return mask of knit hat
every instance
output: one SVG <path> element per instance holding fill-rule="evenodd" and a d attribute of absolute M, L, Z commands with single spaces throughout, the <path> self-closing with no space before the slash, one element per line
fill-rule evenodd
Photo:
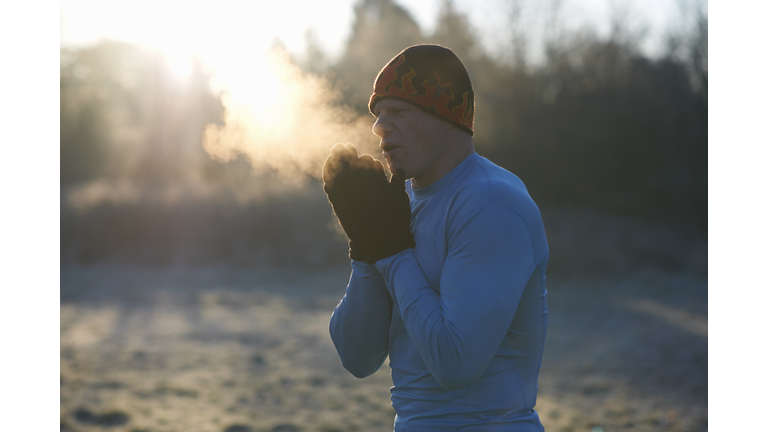
<path fill-rule="evenodd" d="M 376 103 L 385 98 L 397 98 L 413 104 L 429 113 L 447 120 L 473 136 L 474 102 L 474 93 L 468 73 L 462 62 L 454 52 L 444 46 L 427 44 L 408 47 L 393 58 L 380 72 L 375 80 L 373 93 L 370 98 L 369 109 L 372 114 Z"/>

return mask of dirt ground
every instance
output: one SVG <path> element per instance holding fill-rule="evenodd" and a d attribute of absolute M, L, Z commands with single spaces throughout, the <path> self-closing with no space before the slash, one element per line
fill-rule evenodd
<path fill-rule="evenodd" d="M 61 306 L 60 409 L 61 431 L 189 432 L 392 431 L 394 412 L 389 402 L 390 373 L 387 365 L 371 377 L 358 380 L 342 368 L 327 331 L 328 320 L 345 287 L 350 271 L 343 269 L 312 271 L 297 269 L 244 270 L 223 268 L 183 269 L 61 265 Z M 707 431 L 707 281 L 697 276 L 648 270 L 624 277 L 568 279 L 548 276 L 550 319 L 536 408 L 547 431 Z"/>

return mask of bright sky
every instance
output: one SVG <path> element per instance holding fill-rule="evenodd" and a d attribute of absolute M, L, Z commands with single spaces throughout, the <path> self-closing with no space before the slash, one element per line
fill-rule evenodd
<path fill-rule="evenodd" d="M 357 0 L 269 1 L 221 0 L 217 1 L 141 0 L 124 1 L 110 0 L 61 0 L 61 45 L 89 45 L 104 37 L 161 48 L 171 55 L 184 56 L 194 52 L 216 64 L 224 54 L 221 47 L 227 44 L 243 55 L 267 48 L 277 37 L 294 53 L 303 53 L 305 31 L 311 28 L 323 48 L 333 56 L 339 54 L 349 33 L 353 17 L 353 6 Z M 605 32 L 612 8 L 630 7 L 632 19 L 641 19 L 650 25 L 649 49 L 678 14 L 678 0 L 523 0 L 525 8 L 544 7 L 553 2 L 560 2 L 564 19 L 570 27 L 592 22 L 601 31 Z M 486 46 L 493 46 L 503 29 L 507 2 L 500 0 L 454 0 L 455 8 L 469 14 L 472 25 L 479 33 Z M 427 34 L 433 31 L 442 0 L 398 0 L 400 4 L 410 11 Z M 706 12 L 706 0 L 683 0 L 690 2 L 701 1 Z"/>

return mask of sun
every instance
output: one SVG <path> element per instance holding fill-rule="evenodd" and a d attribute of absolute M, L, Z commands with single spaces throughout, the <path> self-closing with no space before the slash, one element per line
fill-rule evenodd
<path fill-rule="evenodd" d="M 232 55 L 219 61 L 214 79 L 215 84 L 240 103 L 248 105 L 256 111 L 267 111 L 270 106 L 277 103 L 279 94 L 284 86 L 285 77 L 280 53 L 267 51 L 243 56 Z"/>
<path fill-rule="evenodd" d="M 178 81 L 185 82 L 190 78 L 193 68 L 192 54 L 181 50 L 163 49 L 163 53 L 167 64 L 172 74 Z"/>

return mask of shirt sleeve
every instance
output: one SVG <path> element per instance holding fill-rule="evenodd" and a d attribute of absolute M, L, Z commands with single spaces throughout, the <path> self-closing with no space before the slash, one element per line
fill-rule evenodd
<path fill-rule="evenodd" d="M 392 301 L 381 276 L 372 264 L 352 260 L 352 271 L 345 295 L 334 310 L 329 326 L 331 337 L 344 367 L 356 377 L 361 378 L 371 375 L 379 369 L 388 355 L 389 330 L 392 311 Z"/>
<path fill-rule="evenodd" d="M 379 260 L 375 265 L 382 275 L 393 300 L 398 306 L 409 335 L 430 371 L 441 386 L 448 390 L 462 388 L 476 381 L 487 367 L 507 333 L 526 285 L 536 267 L 531 233 L 524 220 L 515 212 L 505 207 L 490 205 L 478 209 L 448 231 L 448 249 L 440 280 L 439 293 L 430 286 L 423 273 L 413 249 Z"/>

